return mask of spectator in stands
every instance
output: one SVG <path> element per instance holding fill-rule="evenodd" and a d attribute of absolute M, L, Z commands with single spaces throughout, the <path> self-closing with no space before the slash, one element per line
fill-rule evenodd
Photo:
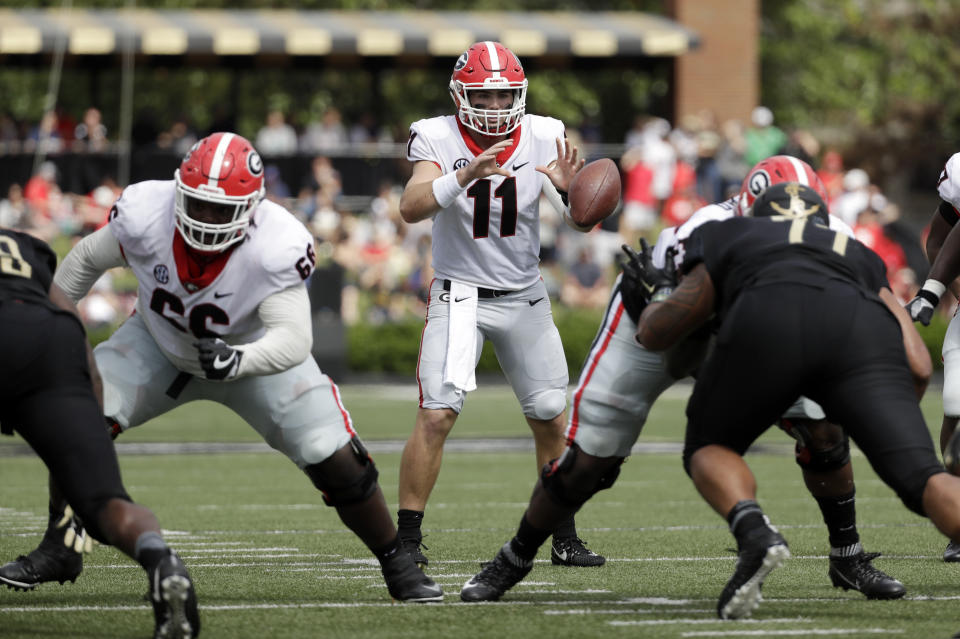
<path fill-rule="evenodd" d="M 824 153 L 823 160 L 817 174 L 825 186 L 829 200 L 827 203 L 832 208 L 836 200 L 843 191 L 843 185 L 844 169 L 843 158 L 839 151 L 833 149 L 829 149 Z"/>
<path fill-rule="evenodd" d="M 781 153 L 787 141 L 787 136 L 783 131 L 774 125 L 774 116 L 771 110 L 764 106 L 757 106 L 751 113 L 752 126 L 748 128 L 745 134 L 746 145 L 745 154 L 746 165 L 751 166 L 768 157 Z"/>
<path fill-rule="evenodd" d="M 343 149 L 347 144 L 347 132 L 342 120 L 339 110 L 331 106 L 323 114 L 320 121 L 309 124 L 300 141 L 301 150 L 310 153 L 332 153 Z"/>
<path fill-rule="evenodd" d="M 74 128 L 74 140 L 73 147 L 75 151 L 98 152 L 105 151 L 108 145 L 107 128 L 102 122 L 102 115 L 99 109 L 90 106 L 84 113 L 83 120 Z"/>
<path fill-rule="evenodd" d="M 664 226 L 678 226 L 687 220 L 697 210 L 707 205 L 706 201 L 697 194 L 697 186 L 695 169 L 685 162 L 678 161 L 675 176 L 672 193 L 663 206 L 661 217 Z"/>
<path fill-rule="evenodd" d="M 58 128 L 58 117 L 54 110 L 44 113 L 39 123 L 31 130 L 25 145 L 25 149 L 29 152 L 34 152 L 38 151 L 43 154 L 49 154 L 58 153 L 62 151 L 64 147 L 64 143 Z"/>
<path fill-rule="evenodd" d="M 831 210 L 832 213 L 851 226 L 856 225 L 857 219 L 861 212 L 868 208 L 871 196 L 870 179 L 867 173 L 863 169 L 855 168 L 845 172 L 843 179 L 843 191 L 837 198 Z"/>
<path fill-rule="evenodd" d="M 51 218 L 50 207 L 51 195 L 60 191 L 57 183 L 58 169 L 52 161 L 46 161 L 41 164 L 36 172 L 27 182 L 24 188 L 24 197 L 33 215 L 43 218 Z"/>
<path fill-rule="evenodd" d="M 279 167 L 274 164 L 267 164 L 264 170 L 264 180 L 265 194 L 266 198 L 285 205 L 285 201 L 291 197 L 291 193 L 289 188 L 283 178 Z"/>
<path fill-rule="evenodd" d="M 721 129 L 722 139 L 715 156 L 715 160 L 723 185 L 723 196 L 719 201 L 735 195 L 738 191 L 752 164 L 748 164 L 745 158 L 746 148 L 746 139 L 743 124 L 738 120 L 732 119 L 724 122 Z"/>
<path fill-rule="evenodd" d="M 21 138 L 17 121 L 10 112 L 4 112 L 0 114 L 0 152 L 9 152 L 14 153 L 19 151 L 21 144 Z"/>
<path fill-rule="evenodd" d="M 570 268 L 564 280 L 560 298 L 563 303 L 574 308 L 602 308 L 606 303 L 610 290 L 602 269 L 593 259 L 589 248 L 581 247 L 577 260 Z"/>
<path fill-rule="evenodd" d="M 16 229 L 20 229 L 27 219 L 27 206 L 23 194 L 23 188 L 17 183 L 11 183 L 8 188 L 7 197 L 0 201 L 0 227 Z"/>
<path fill-rule="evenodd" d="M 286 122 L 283 111 L 276 109 L 271 109 L 267 115 L 266 123 L 259 131 L 256 137 L 255 146 L 263 156 L 291 155 L 297 152 L 297 136 L 293 127 Z"/>

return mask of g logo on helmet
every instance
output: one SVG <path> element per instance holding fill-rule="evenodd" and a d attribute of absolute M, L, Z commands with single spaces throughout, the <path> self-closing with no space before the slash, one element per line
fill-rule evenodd
<path fill-rule="evenodd" d="M 189 159 L 193 152 L 197 150 L 200 146 L 202 140 L 194 143 L 186 153 L 183 158 L 181 162 L 185 162 Z"/>
<path fill-rule="evenodd" d="M 767 172 L 762 170 L 753 173 L 750 177 L 748 183 L 748 187 L 749 191 L 754 197 L 758 196 L 766 190 L 771 184 L 771 179 Z"/>
<path fill-rule="evenodd" d="M 258 176 L 262 174 L 264 169 L 262 160 L 258 153 L 252 150 L 247 157 L 247 164 L 249 172 L 254 176 Z"/>
<path fill-rule="evenodd" d="M 461 55 L 456 62 L 454 67 L 454 71 L 458 71 L 466 66 L 468 60 L 468 56 L 469 52 L 465 50 Z"/>

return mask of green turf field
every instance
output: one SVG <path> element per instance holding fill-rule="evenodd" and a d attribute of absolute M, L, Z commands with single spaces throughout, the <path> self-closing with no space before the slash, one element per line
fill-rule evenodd
<path fill-rule="evenodd" d="M 614 489 L 598 494 L 577 517 L 581 535 L 609 560 L 602 569 L 553 568 L 545 550 L 531 575 L 496 604 L 460 604 L 458 589 L 513 533 L 532 487 L 536 470 L 524 423 L 509 389 L 491 388 L 473 393 L 454 432 L 454 438 L 517 437 L 516 452 L 448 452 L 424 525 L 431 563 L 428 570 L 446 589 L 446 603 L 425 606 L 392 604 L 369 553 L 321 502 L 306 477 L 276 452 L 160 454 L 120 454 L 125 481 L 133 497 L 153 508 L 196 579 L 205 638 L 400 637 L 815 637 L 949 637 L 960 628 L 960 567 L 939 560 L 946 541 L 924 520 L 908 512 L 875 476 L 862 456 L 855 455 L 860 529 L 865 548 L 885 553 L 875 564 L 901 580 L 909 590 L 905 601 L 868 603 L 861 595 L 832 588 L 827 575 L 827 538 L 816 504 L 805 491 L 786 436 L 774 429 L 761 439 L 769 453 L 747 455 L 760 483 L 759 501 L 790 543 L 793 557 L 766 581 L 763 604 L 750 620 L 721 622 L 715 616 L 716 598 L 734 567 L 733 541 L 723 522 L 701 500 L 680 467 L 678 452 L 638 453 L 628 461 Z M 97 547 L 75 585 L 45 585 L 31 593 L 0 590 L 0 637 L 145 637 L 152 631 L 152 612 L 142 597 L 147 585 L 141 569 L 111 548 Z M 390 510 L 395 510 L 399 453 L 391 452 L 410 430 L 415 412 L 415 387 L 343 387 L 343 395 L 361 435 L 372 445 Z M 45 470 L 35 457 L 2 455 L 23 440 L 4 438 L 0 450 L 0 560 L 32 549 L 45 524 Z M 259 437 L 229 412 L 211 404 L 197 404 L 123 435 L 117 443 L 184 442 L 260 442 Z M 680 442 L 684 399 L 682 391 L 673 391 L 656 405 L 641 442 Z M 939 428 L 939 394 L 931 391 L 923 405 L 933 431 Z"/>

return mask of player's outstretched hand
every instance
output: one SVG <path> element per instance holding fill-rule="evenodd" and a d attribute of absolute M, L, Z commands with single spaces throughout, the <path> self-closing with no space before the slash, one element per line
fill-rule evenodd
<path fill-rule="evenodd" d="M 494 144 L 477 156 L 463 169 L 467 184 L 477 179 L 481 179 L 495 174 L 510 177 L 511 173 L 507 170 L 498 166 L 496 159 L 497 155 L 502 151 L 513 144 L 512 139 L 506 139 Z"/>
<path fill-rule="evenodd" d="M 219 338 L 202 338 L 193 344 L 198 350 L 200 364 L 205 373 L 207 379 L 220 381 L 234 378 L 238 373 L 242 352 L 234 348 Z"/>
<path fill-rule="evenodd" d="M 925 326 L 930 324 L 935 308 L 934 304 L 919 294 L 904 306 L 914 322 L 919 322 Z"/>
<path fill-rule="evenodd" d="M 578 148 L 573 146 L 567 138 L 556 138 L 556 144 L 558 156 L 556 161 L 547 166 L 537 166 L 536 170 L 546 175 L 559 192 L 568 192 L 574 175 L 584 166 L 585 162 L 583 158 L 578 159 Z"/>
<path fill-rule="evenodd" d="M 91 553 L 95 542 L 83 527 L 82 523 L 69 505 L 67 505 L 62 518 L 57 524 L 55 528 L 64 530 L 63 542 L 66 547 L 79 554 L 86 554 Z"/>

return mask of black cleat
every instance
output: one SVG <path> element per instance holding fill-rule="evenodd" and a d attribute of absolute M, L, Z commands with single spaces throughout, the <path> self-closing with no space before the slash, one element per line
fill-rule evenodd
<path fill-rule="evenodd" d="M 409 554 L 401 550 L 385 562 L 381 569 L 390 595 L 396 601 L 419 603 L 438 602 L 443 600 L 443 592 L 441 587 L 419 569 Z"/>
<path fill-rule="evenodd" d="M 558 539 L 554 537 L 551 548 L 551 561 L 553 565 L 580 567 L 596 567 L 604 565 L 606 558 L 586 548 L 584 541 L 576 537 Z"/>
<path fill-rule="evenodd" d="M 834 587 L 841 587 L 845 590 L 855 590 L 861 592 L 869 599 L 897 599 L 905 596 L 905 588 L 902 583 L 872 565 L 872 560 L 880 556 L 880 553 L 866 553 L 862 551 L 856 555 L 849 557 L 830 557 L 829 575 Z"/>
<path fill-rule="evenodd" d="M 781 565 L 790 555 L 787 543 L 777 531 L 768 525 L 754 531 L 739 550 L 735 572 L 724 588 L 718 602 L 717 612 L 720 619 L 737 619 L 749 616 L 762 599 L 761 588 L 765 579 L 770 572 Z"/>
<path fill-rule="evenodd" d="M 515 555 L 510 548 L 510 542 L 507 542 L 498 552 L 492 561 L 484 565 L 482 571 L 466 582 L 460 593 L 461 599 L 466 602 L 496 601 L 508 590 L 520 581 L 529 573 L 533 566 L 533 561 L 525 562 Z"/>
<path fill-rule="evenodd" d="M 958 543 L 951 541 L 948 545 L 943 554 L 943 561 L 950 563 L 960 562 L 960 543 Z"/>
<path fill-rule="evenodd" d="M 62 541 L 45 538 L 38 547 L 26 555 L 20 555 L 15 560 L 0 567 L 0 582 L 10 588 L 23 591 L 32 590 L 42 583 L 55 581 L 62 584 L 68 581 L 73 583 L 82 572 L 83 564 L 83 556 L 63 545 Z"/>
<path fill-rule="evenodd" d="M 423 543 L 422 538 L 401 538 L 400 541 L 403 550 L 407 552 L 416 564 L 421 570 L 427 566 L 429 562 L 428 559 L 424 554 L 421 549 L 426 550 L 430 549 Z"/>
<path fill-rule="evenodd" d="M 154 639 L 195 639 L 200 633 L 200 622 L 195 591 L 191 580 L 186 568 L 180 558 L 171 550 L 170 554 L 162 559 L 149 574 L 149 597 L 154 609 L 155 621 Z"/>

